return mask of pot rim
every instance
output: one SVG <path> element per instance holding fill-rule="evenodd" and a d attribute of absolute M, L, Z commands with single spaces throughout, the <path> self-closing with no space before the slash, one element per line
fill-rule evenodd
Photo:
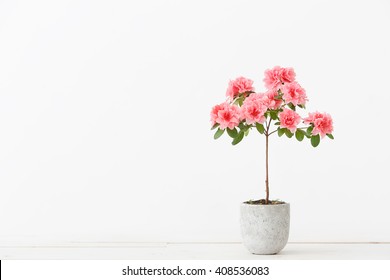
<path fill-rule="evenodd" d="M 246 203 L 246 200 L 245 202 L 241 202 L 242 207 L 243 206 L 254 207 L 268 207 L 272 206 L 273 207 L 288 206 L 291 204 L 287 202 L 285 202 L 281 204 L 266 204 L 268 205 L 262 204 L 250 204 Z"/>

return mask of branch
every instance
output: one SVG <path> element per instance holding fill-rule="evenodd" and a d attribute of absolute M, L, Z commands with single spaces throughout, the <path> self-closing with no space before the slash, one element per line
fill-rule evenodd
<path fill-rule="evenodd" d="M 268 133 L 270 125 L 272 121 L 271 116 L 267 125 L 267 133 Z"/>
<path fill-rule="evenodd" d="M 278 131 L 277 129 L 273 131 L 268 134 L 268 136 L 269 136 Z"/>
<path fill-rule="evenodd" d="M 269 132 L 270 125 L 272 120 L 270 116 L 269 122 L 268 123 L 266 118 L 265 122 L 266 126 L 265 134 L 264 132 L 265 136 L 269 137 L 267 136 L 271 135 L 267 132 Z"/>

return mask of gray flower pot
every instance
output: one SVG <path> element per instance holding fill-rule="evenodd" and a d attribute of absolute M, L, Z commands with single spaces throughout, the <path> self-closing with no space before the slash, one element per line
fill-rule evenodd
<path fill-rule="evenodd" d="M 276 254 L 284 248 L 288 240 L 290 220 L 290 206 L 288 203 L 271 205 L 264 205 L 241 203 L 241 211 L 240 220 L 243 243 L 248 250 L 253 254 L 265 255 Z"/>

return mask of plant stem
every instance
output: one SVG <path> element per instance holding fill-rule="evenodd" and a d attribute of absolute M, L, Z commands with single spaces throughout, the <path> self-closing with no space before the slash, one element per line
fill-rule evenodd
<path fill-rule="evenodd" d="M 269 198 L 269 185 L 268 168 L 268 140 L 269 136 L 267 131 L 266 138 L 266 177 L 265 181 L 266 187 L 266 195 L 265 204 L 268 204 Z"/>
<path fill-rule="evenodd" d="M 277 129 L 271 132 L 269 132 L 270 126 L 272 120 L 270 117 L 269 121 L 267 118 L 265 122 L 266 126 L 265 132 L 264 134 L 266 138 L 266 177 L 265 181 L 266 189 L 266 195 L 265 204 L 268 204 L 269 202 L 269 177 L 268 172 L 269 174 L 268 160 L 269 162 L 268 155 L 269 137 L 271 135 L 276 132 L 277 132 Z M 301 129 L 305 129 L 309 127 L 301 127 L 303 128 L 298 128 Z"/>
<path fill-rule="evenodd" d="M 265 135 L 266 139 L 266 177 L 265 181 L 266 189 L 266 195 L 265 204 L 268 204 L 269 200 L 269 187 L 268 162 L 268 154 L 269 138 L 269 134 L 270 136 L 269 130 L 272 119 L 270 118 L 268 123 L 267 123 Z"/>

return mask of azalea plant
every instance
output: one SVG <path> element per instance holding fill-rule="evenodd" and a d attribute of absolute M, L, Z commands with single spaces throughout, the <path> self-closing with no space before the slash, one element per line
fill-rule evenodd
<path fill-rule="evenodd" d="M 333 122 L 330 114 L 317 112 L 310 113 L 303 119 L 297 111 L 298 109 L 305 109 L 306 102 L 308 101 L 305 89 L 295 80 L 296 75 L 293 68 L 284 68 L 277 66 L 272 69 L 266 70 L 264 80 L 266 91 L 265 93 L 256 93 L 253 85 L 253 81 L 244 77 L 240 77 L 230 81 L 226 93 L 227 98 L 226 101 L 213 107 L 211 113 L 211 117 L 212 129 L 216 129 L 213 139 L 217 139 L 226 132 L 232 139 L 232 145 L 238 144 L 254 127 L 261 134 L 265 136 L 265 146 L 266 174 L 265 183 L 266 197 L 264 203 L 269 204 L 268 150 L 269 142 L 269 138 L 272 134 L 277 133 L 279 137 L 285 136 L 289 138 L 295 137 L 298 141 L 302 141 L 306 138 L 310 140 L 312 146 L 317 147 L 325 136 L 334 139 L 332 134 L 333 130 Z"/>

